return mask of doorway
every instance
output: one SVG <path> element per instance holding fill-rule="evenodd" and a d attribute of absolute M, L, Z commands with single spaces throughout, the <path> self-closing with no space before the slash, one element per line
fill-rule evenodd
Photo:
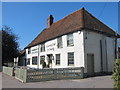
<path fill-rule="evenodd" d="M 53 54 L 47 54 L 47 58 L 48 56 L 47 60 L 48 64 L 47 67 L 49 68 L 53 67 L 52 66 Z"/>
<path fill-rule="evenodd" d="M 87 54 L 87 75 L 90 76 L 94 76 L 94 54 Z"/>

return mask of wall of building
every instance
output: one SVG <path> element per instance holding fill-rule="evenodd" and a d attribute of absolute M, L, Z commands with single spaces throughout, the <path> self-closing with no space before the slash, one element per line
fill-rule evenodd
<path fill-rule="evenodd" d="M 100 34 L 93 32 L 88 31 L 84 31 L 84 41 L 85 57 L 85 65 L 86 69 L 85 67 L 85 72 L 87 72 L 87 54 L 94 54 L 94 70 L 96 73 L 99 72 L 108 72 L 106 71 L 111 72 L 112 70 L 114 65 L 113 61 L 115 60 L 114 47 L 114 42 L 113 38 L 108 37 L 102 34 Z M 101 51 L 100 45 L 100 41 L 101 40 L 102 45 L 102 49 Z M 101 67 L 101 61 L 103 65 Z M 102 56 L 101 54 L 102 51 Z M 101 60 L 102 58 L 102 62 Z"/>
<path fill-rule="evenodd" d="M 85 31 L 78 31 L 73 33 L 74 42 L 74 46 L 67 47 L 67 35 L 64 35 L 62 36 L 63 48 L 58 48 L 57 45 L 57 39 L 54 39 L 46 42 L 45 45 L 45 52 L 41 52 L 40 49 L 41 45 L 37 45 L 33 47 L 31 47 L 31 53 L 32 54 L 27 54 L 28 50 L 27 48 L 26 51 L 26 57 L 31 59 L 30 64 L 31 65 L 27 65 L 33 68 L 42 68 L 42 65 L 40 65 L 40 56 L 45 56 L 45 61 L 47 62 L 48 57 L 46 56 L 49 54 L 53 54 L 54 60 L 53 58 L 52 64 L 52 68 L 57 68 L 74 67 L 85 67 L 85 73 L 87 73 L 87 54 L 94 54 L 94 69 L 95 73 L 100 72 L 111 72 L 113 68 L 114 64 L 113 61 L 115 60 L 114 47 L 115 49 L 114 43 L 114 39 L 110 37 L 105 36 L 105 35 L 93 32 L 87 31 L 83 30 Z M 74 52 L 74 64 L 73 66 L 69 66 L 68 63 L 68 57 L 67 53 L 69 52 Z M 32 57 L 33 57 L 36 56 L 38 57 L 38 64 L 36 65 L 32 65 Z M 56 65 L 56 54 L 60 54 L 60 65 Z M 36 52 L 32 52 L 35 48 L 37 50 Z M 100 46 L 100 39 L 101 41 L 102 49 Z"/>
<path fill-rule="evenodd" d="M 46 42 L 45 45 L 45 52 L 40 52 L 40 49 L 41 45 L 38 45 L 31 48 L 31 52 L 33 49 L 37 48 L 35 49 L 38 49 L 38 52 L 33 54 L 32 51 L 31 54 L 27 54 L 28 50 L 27 48 L 26 50 L 26 54 L 27 58 L 31 58 L 31 60 L 30 65 L 27 65 L 31 67 L 38 68 L 36 67 L 42 68 L 42 65 L 40 65 L 40 55 L 41 56 L 45 55 L 45 62 L 47 59 L 47 55 L 49 54 L 53 54 L 54 58 L 53 62 L 52 63 L 52 68 L 56 68 L 71 67 L 75 67 L 73 66 L 78 67 L 84 67 L 84 51 L 83 46 L 84 48 L 83 44 L 84 46 L 83 41 L 83 32 L 78 31 L 73 33 L 74 42 L 74 46 L 72 46 L 68 47 L 67 44 L 67 35 L 64 35 L 62 36 L 63 48 L 57 48 L 57 39 L 54 39 Z M 72 66 L 68 66 L 68 58 L 67 53 L 70 52 L 74 52 L 74 65 Z M 39 56 L 38 59 L 39 61 L 38 62 L 39 64 L 37 65 L 32 65 L 32 57 L 35 56 Z M 59 54 L 60 54 L 61 58 L 60 56 L 60 65 L 56 65 L 55 62 L 56 64 L 56 56 L 54 55 Z"/>
<path fill-rule="evenodd" d="M 108 72 L 111 72 L 113 70 L 115 57 L 115 44 L 114 39 L 112 39 L 108 37 L 106 37 L 107 45 L 107 54 L 108 68 Z"/>
<path fill-rule="evenodd" d="M 38 58 L 38 63 L 39 61 L 38 52 L 39 54 L 38 50 L 37 53 L 33 53 L 32 50 L 37 49 L 40 49 L 38 48 L 39 46 L 40 45 L 35 45 L 37 46 L 31 47 L 31 52 L 32 53 L 28 54 L 28 49 L 26 49 L 26 57 L 27 59 L 30 58 L 30 65 L 26 65 L 33 68 L 37 68 L 39 66 L 37 65 L 33 65 L 32 62 L 32 57 L 37 56 Z"/>

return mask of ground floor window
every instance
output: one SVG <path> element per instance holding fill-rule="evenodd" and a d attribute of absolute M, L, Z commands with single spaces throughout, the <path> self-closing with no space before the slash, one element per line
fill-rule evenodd
<path fill-rule="evenodd" d="M 27 61 L 27 65 L 30 65 L 30 58 L 28 58 Z"/>
<path fill-rule="evenodd" d="M 74 52 L 69 52 L 68 55 L 68 65 L 74 65 Z"/>
<path fill-rule="evenodd" d="M 37 55 L 36 57 L 32 57 L 32 63 L 33 65 L 37 65 Z"/>
<path fill-rule="evenodd" d="M 60 54 L 56 54 L 56 65 L 60 65 Z"/>
<path fill-rule="evenodd" d="M 45 56 L 40 56 L 40 64 L 42 64 L 45 60 Z"/>

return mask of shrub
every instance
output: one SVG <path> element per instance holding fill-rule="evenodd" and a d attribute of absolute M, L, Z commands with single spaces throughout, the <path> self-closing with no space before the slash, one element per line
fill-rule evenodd
<path fill-rule="evenodd" d="M 115 60 L 115 65 L 114 70 L 112 76 L 112 77 L 114 80 L 114 88 L 119 89 L 120 89 L 120 59 L 116 59 L 118 60 Z"/>
<path fill-rule="evenodd" d="M 46 66 L 46 62 L 42 62 L 42 67 L 45 68 Z"/>

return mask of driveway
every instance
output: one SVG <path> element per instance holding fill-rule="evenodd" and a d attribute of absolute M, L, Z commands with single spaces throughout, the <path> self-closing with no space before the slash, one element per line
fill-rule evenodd
<path fill-rule="evenodd" d="M 27 83 L 23 83 L 19 81 L 14 78 L 4 74 L 2 74 L 2 88 L 113 88 L 113 79 L 112 81 L 111 76 L 99 76 L 88 78 L 83 79 L 67 80 L 59 80 L 49 81 L 41 82 Z"/>

